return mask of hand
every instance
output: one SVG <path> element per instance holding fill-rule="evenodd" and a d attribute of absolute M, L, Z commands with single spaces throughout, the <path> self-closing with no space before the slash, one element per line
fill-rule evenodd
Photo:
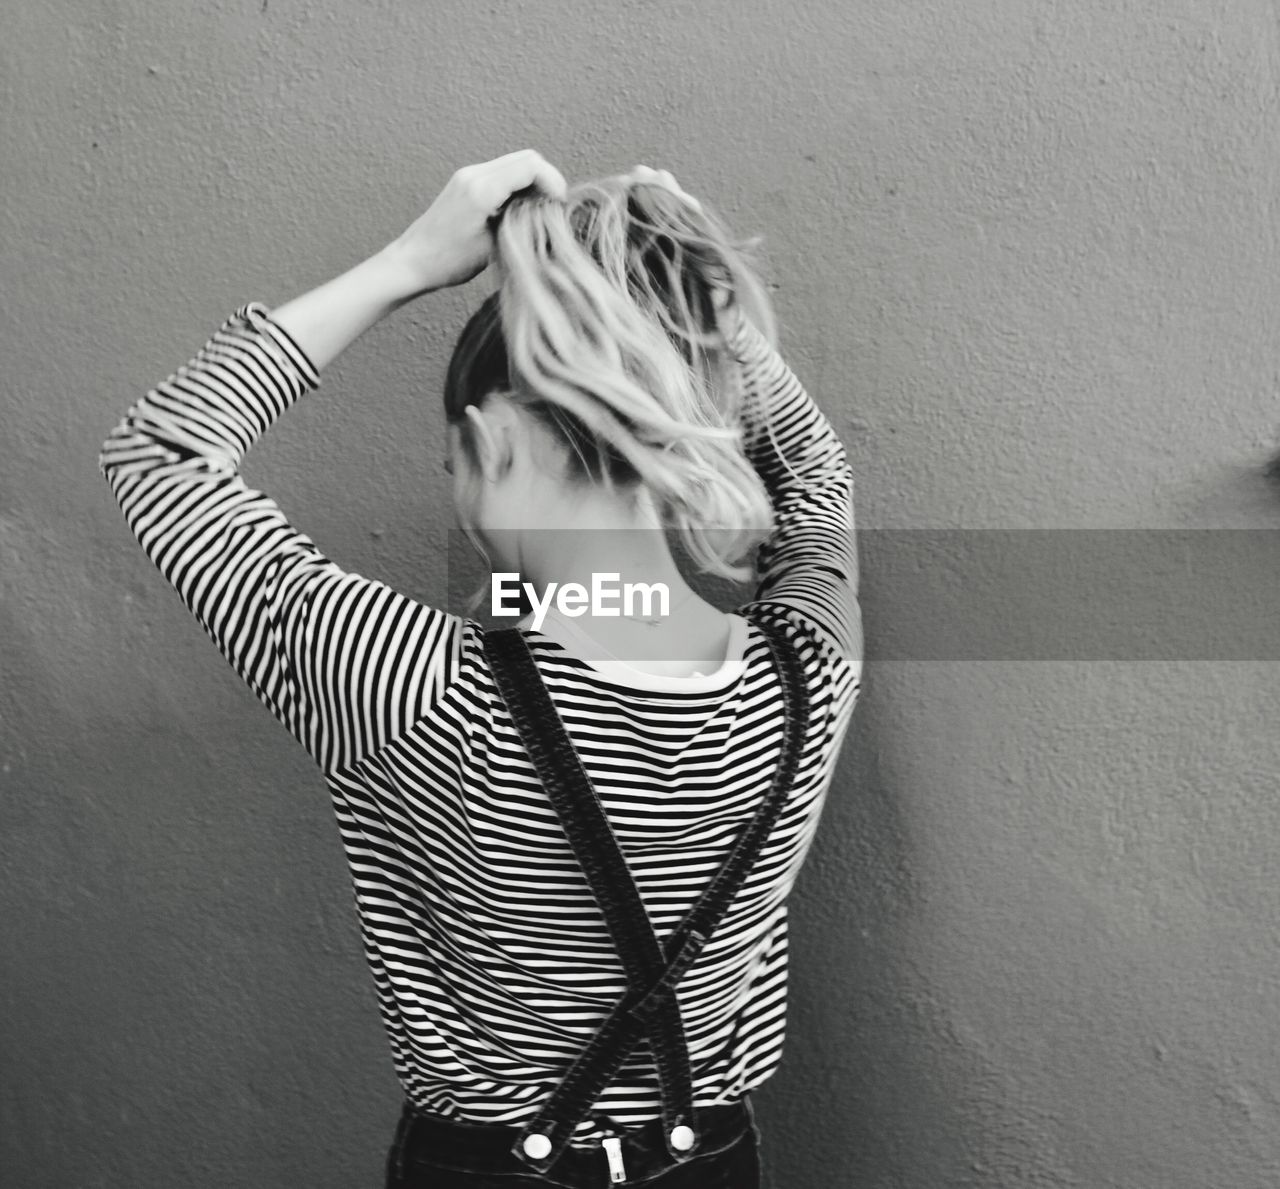
<path fill-rule="evenodd" d="M 563 199 L 568 188 L 561 173 L 534 150 L 526 149 L 457 170 L 428 209 L 390 247 L 406 266 L 418 293 L 463 284 L 483 271 L 489 263 L 493 244 L 490 222 L 511 196 L 522 191 L 537 192 Z"/>
<path fill-rule="evenodd" d="M 648 183 L 662 186 L 691 206 L 701 215 L 705 215 L 704 209 L 699 201 L 681 188 L 672 174 L 665 170 L 656 171 L 644 165 L 636 165 L 630 173 L 623 175 L 623 179 L 631 183 Z M 718 310 L 723 310 L 733 296 L 732 291 L 712 281 L 711 286 L 711 299 Z"/>
<path fill-rule="evenodd" d="M 630 173 L 623 176 L 633 182 L 642 182 L 656 184 L 664 187 L 688 203 L 701 213 L 702 207 L 698 200 L 682 190 L 672 174 L 665 170 L 656 171 L 644 165 L 636 165 Z"/>

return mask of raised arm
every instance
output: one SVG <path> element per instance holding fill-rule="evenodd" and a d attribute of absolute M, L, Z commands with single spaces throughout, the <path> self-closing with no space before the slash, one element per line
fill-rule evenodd
<path fill-rule="evenodd" d="M 236 671 L 326 772 L 347 766 L 372 753 L 428 712 L 458 668 L 462 620 L 336 565 L 288 520 L 275 500 L 246 484 L 238 471 L 245 454 L 292 405 L 320 386 L 320 370 L 377 320 L 414 296 L 474 277 L 487 263 L 490 240 L 486 221 L 513 191 L 535 184 L 563 188 L 563 179 L 535 153 L 525 152 L 457 172 L 426 213 L 393 243 L 340 276 L 275 309 L 250 301 L 229 317 L 192 359 L 133 403 L 102 444 L 98 462 L 136 538 Z"/>
<path fill-rule="evenodd" d="M 456 667 L 457 618 L 400 595 L 380 583 L 346 571 L 325 556 L 268 495 L 246 484 L 238 471 L 245 453 L 286 410 L 320 385 L 316 366 L 260 303 L 248 303 L 229 316 L 194 358 L 134 403 L 102 444 L 98 465 L 137 540 L 240 677 L 326 772 L 348 765 L 376 749 L 428 711 Z"/>
<path fill-rule="evenodd" d="M 854 477 L 843 445 L 831 424 L 789 367 L 733 301 L 724 311 L 726 336 L 741 368 L 744 391 L 742 415 L 746 454 L 769 490 L 775 513 L 775 532 L 758 550 L 759 585 L 753 602 L 773 602 L 794 610 L 828 637 L 850 663 L 861 665 L 863 650 L 853 503 Z"/>

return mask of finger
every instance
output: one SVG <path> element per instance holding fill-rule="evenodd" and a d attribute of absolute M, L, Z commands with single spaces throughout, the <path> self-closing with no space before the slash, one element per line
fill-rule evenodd
<path fill-rule="evenodd" d="M 670 171 L 666 170 L 662 170 L 658 172 L 658 176 L 667 187 L 690 203 L 697 205 L 696 200 L 683 189 Z"/>
<path fill-rule="evenodd" d="M 532 187 L 552 197 L 564 198 L 568 186 L 560 171 L 535 150 L 528 149 L 508 154 L 489 163 L 500 193 L 496 197 L 498 206 L 515 192 Z"/>
<path fill-rule="evenodd" d="M 660 185 L 667 189 L 686 202 L 696 210 L 702 212 L 703 208 L 700 202 L 682 189 L 672 173 L 667 170 L 654 170 L 646 166 L 637 166 L 633 172 L 636 176 L 636 180 Z"/>
<path fill-rule="evenodd" d="M 630 171 L 619 175 L 622 181 L 629 187 L 639 184 L 651 183 L 654 179 L 656 173 L 647 166 L 640 164 L 635 164 Z"/>
<path fill-rule="evenodd" d="M 632 172 L 632 176 L 636 181 L 660 186 L 679 194 L 683 193 L 673 175 L 668 170 L 656 170 L 644 165 L 637 165 Z"/>
<path fill-rule="evenodd" d="M 553 165 L 540 157 L 540 164 L 535 174 L 534 183 L 545 193 L 554 198 L 563 199 L 567 192 L 567 182 L 561 172 Z"/>

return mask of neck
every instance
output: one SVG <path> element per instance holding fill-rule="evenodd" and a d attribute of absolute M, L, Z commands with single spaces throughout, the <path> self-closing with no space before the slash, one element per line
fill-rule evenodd
<path fill-rule="evenodd" d="M 511 549 L 503 551 L 514 558 L 521 577 L 541 591 L 554 584 L 579 583 L 590 592 L 595 575 L 618 575 L 609 581 L 619 586 L 626 583 L 665 584 L 673 603 L 690 589 L 671 554 L 665 532 L 660 528 L 650 500 L 623 503 L 595 496 L 574 503 L 565 501 L 538 519 L 551 527 L 512 530 Z"/>

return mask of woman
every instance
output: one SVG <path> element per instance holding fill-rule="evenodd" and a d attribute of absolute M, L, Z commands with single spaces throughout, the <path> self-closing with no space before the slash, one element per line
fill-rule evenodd
<path fill-rule="evenodd" d="M 237 309 L 190 362 L 135 403 L 103 444 L 99 465 L 139 542 L 241 677 L 315 760 L 326 778 L 352 875 L 357 914 L 405 1102 L 387 1161 L 387 1189 L 614 1185 L 750 1189 L 760 1182 L 759 1141 L 749 1097 L 781 1060 L 787 964 L 786 898 L 808 850 L 862 680 L 851 471 L 837 435 L 773 348 L 769 302 L 740 249 L 668 173 L 645 170 L 572 188 L 538 153 L 525 150 L 457 171 L 423 216 L 356 268 L 271 311 L 254 301 Z M 448 455 L 459 522 L 495 572 L 518 575 L 534 612 L 508 632 L 423 604 L 335 564 L 237 471 L 246 452 L 294 402 L 318 387 L 320 371 L 373 323 L 417 296 L 473 279 L 493 260 L 501 283 L 460 335 L 445 383 Z M 701 571 L 742 578 L 754 572 L 741 561 L 756 546 L 756 599 L 726 614 L 690 589 L 671 556 L 665 529 L 676 530 Z M 585 618 L 546 592 L 602 576 L 668 595 L 644 607 L 591 605 Z"/>

